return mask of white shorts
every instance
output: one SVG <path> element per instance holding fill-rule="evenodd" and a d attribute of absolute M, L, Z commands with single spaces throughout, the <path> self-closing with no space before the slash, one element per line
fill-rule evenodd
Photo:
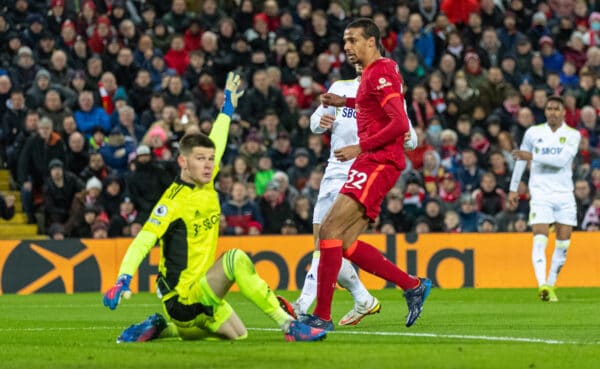
<path fill-rule="evenodd" d="M 339 193 L 340 190 L 346 181 L 346 178 L 327 178 L 322 180 L 316 204 L 313 213 L 313 224 L 321 224 L 327 213 L 332 206 Z"/>
<path fill-rule="evenodd" d="M 541 199 L 537 198 L 532 198 L 530 205 L 529 223 L 532 225 L 537 224 L 547 224 L 558 223 L 566 225 L 575 226 L 577 225 L 577 216 L 576 205 L 574 195 L 570 194 L 567 195 L 563 194 L 550 194 Z"/>

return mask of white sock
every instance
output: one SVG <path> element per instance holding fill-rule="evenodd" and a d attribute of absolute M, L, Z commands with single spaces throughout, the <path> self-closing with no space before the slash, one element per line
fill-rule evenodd
<path fill-rule="evenodd" d="M 539 286 L 546 284 L 546 256 L 545 251 L 548 239 L 546 235 L 536 234 L 533 240 L 532 257 L 532 261 L 536 278 Z"/>
<path fill-rule="evenodd" d="M 570 240 L 556 240 L 555 247 L 552 258 L 551 265 L 548 277 L 548 285 L 553 286 L 556 284 L 557 278 L 562 268 L 565 263 L 568 249 L 570 244 Z"/>
<path fill-rule="evenodd" d="M 304 284 L 302 289 L 301 294 L 295 302 L 295 303 L 300 309 L 300 314 L 305 314 L 313 303 L 316 298 L 317 291 L 317 287 L 318 267 L 320 256 L 320 251 L 314 251 L 312 260 L 310 268 L 308 272 L 305 277 Z"/>
<path fill-rule="evenodd" d="M 347 289 L 351 294 L 353 298 L 356 305 L 363 305 L 368 304 L 372 301 L 372 297 L 362 283 L 355 270 L 351 263 L 346 259 L 346 258 L 342 258 L 342 265 L 340 269 L 337 280 L 341 286 Z"/>

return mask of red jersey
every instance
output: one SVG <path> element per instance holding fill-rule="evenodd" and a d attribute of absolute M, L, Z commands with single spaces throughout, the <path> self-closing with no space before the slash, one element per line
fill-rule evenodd
<path fill-rule="evenodd" d="M 404 135 L 409 129 L 409 122 L 405 107 L 401 76 L 397 64 L 390 58 L 380 58 L 370 64 L 364 69 L 355 102 L 355 110 L 357 114 L 357 124 L 360 146 L 363 153 L 370 156 L 371 160 L 382 163 L 390 163 L 401 170 L 405 167 L 404 150 Z"/>

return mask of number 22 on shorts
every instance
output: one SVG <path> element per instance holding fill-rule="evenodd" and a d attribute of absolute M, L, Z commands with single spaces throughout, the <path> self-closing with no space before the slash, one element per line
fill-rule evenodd
<path fill-rule="evenodd" d="M 351 169 L 348 175 L 348 179 L 345 183 L 345 187 L 353 187 L 357 189 L 361 190 L 363 189 L 363 185 L 367 180 L 368 177 L 366 173 L 357 171 L 358 170 Z"/>

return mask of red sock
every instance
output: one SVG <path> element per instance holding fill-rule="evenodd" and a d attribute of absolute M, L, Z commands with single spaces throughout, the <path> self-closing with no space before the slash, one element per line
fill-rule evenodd
<path fill-rule="evenodd" d="M 342 247 L 343 243 L 341 239 L 332 239 L 328 240 L 319 240 L 320 254 L 320 258 L 318 267 L 317 288 L 317 302 L 313 313 L 324 320 L 331 320 L 331 308 L 332 300 L 336 284 L 338 274 L 341 267 L 343 251 Z"/>
<path fill-rule="evenodd" d="M 419 285 L 418 278 L 411 276 L 399 268 L 384 256 L 381 252 L 371 245 L 362 241 L 358 240 L 349 248 L 344 252 L 344 256 L 364 270 L 370 273 L 382 278 L 395 284 L 404 290 L 411 289 Z"/>

